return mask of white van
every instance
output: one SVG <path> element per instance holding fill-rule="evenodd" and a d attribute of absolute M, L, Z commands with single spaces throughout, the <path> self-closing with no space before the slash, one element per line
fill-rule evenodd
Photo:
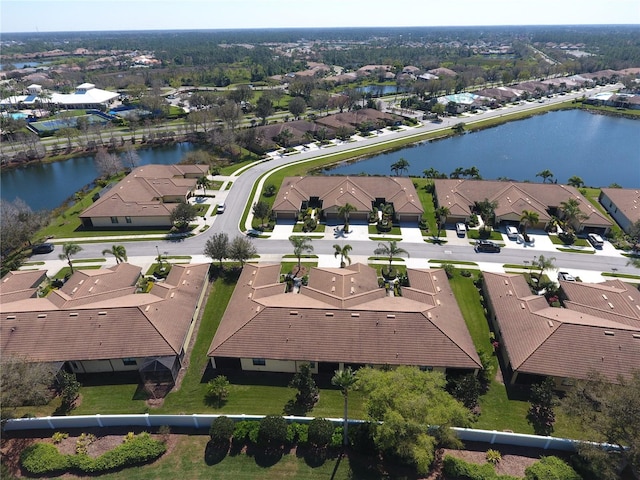
<path fill-rule="evenodd" d="M 592 244 L 594 248 L 600 249 L 604 246 L 604 242 L 603 238 L 599 235 L 594 233 L 590 233 L 589 235 L 588 233 L 588 239 L 591 244 Z"/>

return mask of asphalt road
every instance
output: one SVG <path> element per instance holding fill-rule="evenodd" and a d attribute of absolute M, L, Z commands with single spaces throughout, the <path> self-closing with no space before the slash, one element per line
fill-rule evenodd
<path fill-rule="evenodd" d="M 191 238 L 179 240 L 157 240 L 129 242 L 122 240 L 82 244 L 83 249 L 74 259 L 102 257 L 101 252 L 115 243 L 125 245 L 129 258 L 156 256 L 158 251 L 172 255 L 202 255 L 206 241 L 213 233 L 226 232 L 230 238 L 245 233 L 238 226 L 247 203 L 254 184 L 263 173 L 283 165 L 314 159 L 321 155 L 331 154 L 368 146 L 432 131 L 447 129 L 462 121 L 466 124 L 519 111 L 534 110 L 550 103 L 558 103 L 583 96 L 586 92 L 578 92 L 546 99 L 544 104 L 524 102 L 520 105 L 511 106 L 506 109 L 490 110 L 476 116 L 465 118 L 444 118 L 442 124 L 426 123 L 422 126 L 389 135 L 365 139 L 356 143 L 348 143 L 325 149 L 302 152 L 292 157 L 283 157 L 263 162 L 245 171 L 234 181 L 226 199 L 226 212 L 216 216 L 213 225 L 205 233 Z M 600 252 L 594 255 L 543 251 L 536 249 L 504 249 L 498 254 L 476 253 L 470 245 L 435 245 L 427 243 L 410 243 L 403 240 L 402 247 L 414 258 L 452 259 L 465 261 L 521 264 L 525 261 L 531 261 L 534 255 L 545 254 L 556 258 L 555 264 L 567 269 L 602 271 L 617 271 L 621 273 L 638 273 L 637 269 L 627 265 L 627 258 L 608 256 Z M 261 255 L 281 255 L 291 253 L 291 246 L 288 240 L 264 239 L 252 239 Z M 371 256 L 377 245 L 375 241 L 354 241 L 348 243 L 353 247 L 352 256 L 362 255 Z M 333 255 L 335 240 L 313 240 L 314 253 L 320 255 Z M 56 260 L 60 249 L 56 248 L 52 254 L 38 256 L 38 260 Z M 611 85 L 590 90 L 585 94 L 590 95 L 600 91 L 615 90 L 617 86 Z"/>

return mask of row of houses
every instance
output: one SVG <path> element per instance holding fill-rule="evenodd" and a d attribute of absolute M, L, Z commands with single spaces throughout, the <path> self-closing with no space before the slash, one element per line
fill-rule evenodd
<path fill-rule="evenodd" d="M 401 296 L 392 295 L 379 285 L 375 268 L 359 263 L 343 268 L 311 268 L 308 285 L 289 293 L 281 280 L 279 264 L 246 264 L 208 351 L 211 367 L 217 371 L 296 372 L 302 363 L 309 363 L 313 373 L 330 375 L 339 368 L 368 366 L 383 367 L 409 365 L 449 374 L 476 373 L 483 367 L 443 269 L 407 269 L 408 286 L 401 287 Z M 205 292 L 209 265 L 174 265 L 165 282 L 156 282 L 149 293 L 137 293 L 140 268 L 123 262 L 111 268 L 76 271 L 62 287 L 41 298 L 39 287 L 46 278 L 44 271 L 10 272 L 0 283 L 0 337 L 2 358 L 21 357 L 75 373 L 138 372 L 143 381 L 173 383 L 183 363 L 186 348 L 192 337 Z M 560 281 L 563 308 L 551 307 L 545 298 L 532 292 L 523 275 L 484 272 L 483 286 L 489 321 L 499 343 L 498 350 L 504 361 L 506 380 L 513 384 L 529 384 L 550 376 L 558 389 L 566 389 L 597 371 L 613 384 L 631 375 L 640 363 L 640 291 L 616 279 L 597 284 Z"/>
<path fill-rule="evenodd" d="M 546 229 L 553 220 L 560 217 L 562 203 L 572 199 L 576 200 L 583 215 L 573 228 L 578 232 L 608 233 L 612 225 L 608 217 L 593 206 L 576 188 L 563 184 L 455 179 L 434 179 L 435 204 L 448 208 L 447 223 L 469 222 L 475 211 L 475 203 L 487 200 L 496 203 L 495 216 L 496 224 L 519 224 L 523 210 L 536 212 L 540 221 L 531 228 Z M 406 177 L 350 176 L 285 177 L 271 209 L 277 220 L 294 220 L 302 210 L 317 208 L 327 222 L 340 222 L 339 209 L 348 203 L 356 209 L 350 213 L 350 220 L 366 221 L 371 211 L 381 205 L 392 205 L 396 221 L 418 223 L 424 214 L 424 209 L 411 179 Z M 94 203 L 79 215 L 84 227 L 119 228 L 170 227 L 172 211 L 180 201 L 187 201 L 195 192 L 199 178 L 208 174 L 208 165 L 146 165 L 135 169 L 116 185 L 101 193 Z M 600 195 L 600 203 L 625 231 L 629 231 L 631 225 L 640 220 L 640 192 L 634 189 L 603 188 Z"/>

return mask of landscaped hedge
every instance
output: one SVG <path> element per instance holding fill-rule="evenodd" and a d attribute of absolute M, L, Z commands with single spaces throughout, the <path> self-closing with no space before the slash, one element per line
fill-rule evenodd
<path fill-rule="evenodd" d="M 495 470 L 493 465 L 486 463 L 481 465 L 467 462 L 463 460 L 447 455 L 444 459 L 444 474 L 449 478 L 463 480 L 519 480 L 518 478 L 507 475 L 498 475 Z"/>
<path fill-rule="evenodd" d="M 526 480 L 581 480 L 581 476 L 569 465 L 559 458 L 552 456 L 547 457 L 543 457 L 537 462 L 526 468 L 525 473 Z"/>
<path fill-rule="evenodd" d="M 24 469 L 31 474 L 59 473 L 68 470 L 78 470 L 84 473 L 99 473 L 144 463 L 159 457 L 166 452 L 166 447 L 163 442 L 152 439 L 148 433 L 143 433 L 96 458 L 92 458 L 85 454 L 67 455 L 61 454 L 56 446 L 46 443 L 37 443 L 25 449 L 21 454 L 21 463 Z"/>

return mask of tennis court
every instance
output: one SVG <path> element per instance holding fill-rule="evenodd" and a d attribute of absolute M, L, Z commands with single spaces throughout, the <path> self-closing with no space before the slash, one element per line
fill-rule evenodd
<path fill-rule="evenodd" d="M 89 125 L 99 124 L 104 125 L 110 122 L 111 118 L 101 115 L 92 113 L 86 115 L 74 117 L 70 117 L 59 119 L 49 119 L 30 123 L 29 126 L 35 130 L 39 134 L 47 134 L 63 128 L 77 128 L 79 118 L 86 118 Z"/>

